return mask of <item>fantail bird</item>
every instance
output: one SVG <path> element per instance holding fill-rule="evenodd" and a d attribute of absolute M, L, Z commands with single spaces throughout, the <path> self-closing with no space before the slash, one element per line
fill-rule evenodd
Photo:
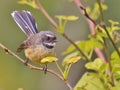
<path fill-rule="evenodd" d="M 34 61 L 38 63 L 40 63 L 41 59 L 42 59 L 49 56 L 55 56 L 55 53 L 54 48 L 56 44 L 57 39 L 55 34 L 53 32 L 49 31 L 42 31 L 38 32 L 37 27 L 37 25 L 34 18 L 30 12 L 28 11 L 23 10 L 22 12 L 17 11 L 13 11 L 13 13 L 11 13 L 11 14 L 13 18 L 17 24 L 21 29 L 27 36 L 28 37 L 27 40 L 26 40 L 18 47 L 17 51 L 20 51 L 24 49 L 25 55 L 28 59 Z"/>

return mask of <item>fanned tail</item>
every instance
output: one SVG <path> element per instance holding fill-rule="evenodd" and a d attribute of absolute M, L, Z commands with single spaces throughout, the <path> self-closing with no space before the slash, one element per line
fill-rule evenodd
<path fill-rule="evenodd" d="M 11 14 L 13 18 L 17 24 L 21 29 L 28 37 L 37 33 L 38 33 L 37 26 L 37 25 L 34 18 L 30 12 L 28 11 L 23 10 L 22 12 L 17 11 L 13 11 L 13 13 L 11 13 Z"/>

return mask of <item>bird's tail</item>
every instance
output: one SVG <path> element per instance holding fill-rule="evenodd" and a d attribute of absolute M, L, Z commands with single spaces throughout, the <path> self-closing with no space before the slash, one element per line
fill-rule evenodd
<path fill-rule="evenodd" d="M 11 14 L 13 18 L 17 24 L 21 29 L 28 37 L 37 33 L 38 33 L 37 26 L 37 25 L 34 18 L 30 12 L 28 11 L 23 10 L 22 12 L 17 11 L 13 11 L 13 13 L 11 13 Z"/>

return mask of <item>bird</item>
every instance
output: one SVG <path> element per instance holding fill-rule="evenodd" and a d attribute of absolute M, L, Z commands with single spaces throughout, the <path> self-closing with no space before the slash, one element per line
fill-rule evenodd
<path fill-rule="evenodd" d="M 23 41 L 21 45 L 17 48 L 17 52 L 19 52 L 23 50 L 24 50 L 25 55 L 27 59 L 26 63 L 28 62 L 28 58 L 30 60 L 41 64 L 41 60 L 46 57 L 52 56 L 56 56 L 55 50 L 54 49 L 56 45 L 57 39 L 56 35 L 52 32 L 50 30 L 46 30 L 45 32 L 45 30 L 38 32 L 37 25 L 37 24 L 33 16 L 30 11 L 23 10 L 21 11 L 13 11 L 11 14 L 12 17 L 17 24 L 25 34 L 27 37 L 27 39 Z"/>

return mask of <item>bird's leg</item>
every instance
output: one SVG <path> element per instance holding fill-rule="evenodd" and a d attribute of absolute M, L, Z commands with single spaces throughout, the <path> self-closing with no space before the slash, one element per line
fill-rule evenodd
<path fill-rule="evenodd" d="M 45 64 L 45 66 L 43 68 L 44 74 L 48 73 L 47 72 L 47 64 Z"/>
<path fill-rule="evenodd" d="M 24 64 L 27 66 L 29 60 L 27 59 L 25 59 Z"/>

